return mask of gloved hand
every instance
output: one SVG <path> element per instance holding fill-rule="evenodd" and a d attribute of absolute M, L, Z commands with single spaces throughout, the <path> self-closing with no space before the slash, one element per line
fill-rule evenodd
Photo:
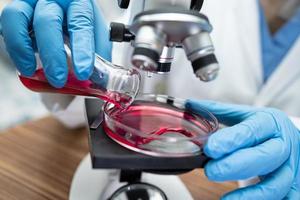
<path fill-rule="evenodd" d="M 300 163 L 300 135 L 299 131 L 285 114 L 279 110 L 268 108 L 255 108 L 244 106 L 222 104 L 208 101 L 198 101 L 188 100 L 186 104 L 187 108 L 196 112 L 200 107 L 204 107 L 215 115 L 220 122 L 230 127 L 222 129 L 211 135 L 204 149 L 205 154 L 213 159 L 205 166 L 205 172 L 208 178 L 213 181 L 218 181 L 239 180 L 259 176 L 261 181 L 258 184 L 236 190 L 225 195 L 222 199 L 228 199 L 232 200 L 241 199 L 245 200 L 249 199 L 272 200 L 289 199 L 293 200 L 300 199 L 300 175 L 299 171 Z"/>
<path fill-rule="evenodd" d="M 92 73 L 94 64 L 94 53 L 95 51 L 105 59 L 111 60 L 111 44 L 109 41 L 108 29 L 101 14 L 96 6 L 95 0 L 15 0 L 3 10 L 1 18 L 2 30 L 7 50 L 21 74 L 25 76 L 32 76 L 36 69 L 36 62 L 34 52 L 33 42 L 29 35 L 29 31 L 32 27 L 35 34 L 36 42 L 45 73 L 48 80 L 52 85 L 59 88 L 64 86 L 67 78 L 68 71 L 66 55 L 64 47 L 64 30 L 69 36 L 75 75 L 80 80 L 87 80 Z"/>

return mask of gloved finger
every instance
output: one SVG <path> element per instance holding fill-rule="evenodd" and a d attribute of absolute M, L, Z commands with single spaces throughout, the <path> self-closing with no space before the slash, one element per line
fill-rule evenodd
<path fill-rule="evenodd" d="M 92 4 L 90 0 L 73 0 L 70 4 L 68 10 L 68 30 L 70 38 L 71 47 L 72 53 L 72 59 L 75 73 L 76 77 L 80 80 L 87 80 L 91 75 L 93 70 L 94 64 L 95 41 L 94 40 L 94 16 Z"/>
<path fill-rule="evenodd" d="M 288 193 L 289 192 L 292 185 L 293 179 L 293 173 L 291 169 L 288 164 L 285 164 L 282 166 L 277 170 L 273 173 L 267 176 L 264 180 L 257 184 L 256 185 L 236 190 L 225 195 L 222 199 L 223 200 L 232 200 L 232 199 L 236 200 L 240 199 L 243 200 L 258 199 L 262 200 L 277 199 L 283 199 Z"/>
<path fill-rule="evenodd" d="M 231 126 L 235 124 L 239 123 L 244 120 L 252 114 L 253 108 L 246 106 L 218 103 L 219 102 L 200 100 L 202 101 L 196 100 L 187 100 L 185 107 L 193 111 L 197 112 L 198 111 L 202 112 L 201 111 L 203 108 L 209 111 L 213 114 L 215 115 L 219 122 L 220 122 L 226 125 Z"/>
<path fill-rule="evenodd" d="M 35 71 L 36 67 L 36 62 L 33 48 L 32 47 L 32 41 L 29 35 L 29 27 L 33 17 L 34 10 L 34 6 L 37 0 L 25 1 L 15 0 L 3 9 L 2 16 L 1 15 L 2 32 L 6 46 L 6 48 L 9 54 L 17 68 L 20 73 L 25 76 L 32 76 Z"/>
<path fill-rule="evenodd" d="M 66 53 L 64 48 L 63 33 L 62 26 L 64 15 L 63 9 L 55 2 L 50 0 L 39 0 L 36 6 L 34 17 L 34 29 L 40 56 L 46 76 L 51 85 L 55 87 L 59 88 L 63 87 L 67 79 L 68 69 L 67 64 Z"/>
<path fill-rule="evenodd" d="M 53 1 L 57 2 L 60 7 L 61 7 L 66 13 L 70 4 L 73 0 L 55 0 Z"/>
<path fill-rule="evenodd" d="M 100 70 L 102 69 L 102 63 L 101 59 L 98 55 L 96 56 L 95 57 L 95 67 L 91 76 L 90 79 L 95 84 L 94 86 L 101 88 L 106 88 L 109 80 L 109 73 L 104 70 Z"/>
<path fill-rule="evenodd" d="M 226 155 L 243 148 L 248 148 L 254 146 L 263 142 L 270 138 L 271 138 L 277 134 L 277 125 L 273 118 L 270 114 L 263 112 L 257 112 L 252 115 L 244 121 L 234 126 L 228 128 L 224 128 L 211 135 L 208 140 L 204 148 L 204 153 L 211 158 L 218 159 Z"/>
<path fill-rule="evenodd" d="M 106 60 L 111 61 L 112 59 L 112 42 L 110 42 L 109 37 L 109 30 L 107 22 L 105 20 L 100 8 L 97 5 L 96 0 L 92 0 L 92 2 L 94 10 L 94 25 L 95 23 L 94 30 L 95 36 L 101 36 L 99 37 L 95 37 L 95 49 L 96 53 Z"/>
<path fill-rule="evenodd" d="M 238 151 L 222 159 L 218 160 L 213 160 L 207 163 L 205 167 L 205 171 L 206 175 L 210 180 L 215 181 L 225 181 L 240 180 L 250 178 L 256 176 L 260 176 L 268 174 L 272 172 L 282 165 L 288 158 L 290 153 L 288 149 L 281 138 L 274 138 L 252 148 L 244 149 Z"/>
<path fill-rule="evenodd" d="M 300 199 L 300 195 L 299 186 L 298 187 L 294 186 L 293 186 L 287 195 L 284 199 L 285 200 L 291 200 Z"/>

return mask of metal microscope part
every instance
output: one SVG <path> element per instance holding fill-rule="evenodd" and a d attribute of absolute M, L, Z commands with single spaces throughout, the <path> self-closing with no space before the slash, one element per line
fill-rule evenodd
<path fill-rule="evenodd" d="M 203 5 L 204 1 L 205 0 L 192 0 L 190 9 L 193 10 L 200 11 Z"/>
<path fill-rule="evenodd" d="M 120 8 L 125 9 L 127 9 L 129 6 L 130 0 L 118 0 L 118 4 Z"/>
<path fill-rule="evenodd" d="M 128 28 L 124 25 L 125 24 L 112 22 L 110 25 L 110 41 L 117 42 L 129 42 L 135 39 L 135 35 L 130 32 Z M 157 67 L 155 72 L 160 73 L 166 73 L 170 71 L 172 62 L 174 57 L 175 47 L 170 47 L 164 46 L 161 54 L 158 60 Z M 159 54 L 155 52 L 153 53 L 155 58 L 148 61 L 155 65 L 156 62 L 152 61 L 155 59 L 156 61 Z M 148 45 L 153 46 L 154 50 L 156 48 L 161 48 L 161 44 L 162 43 L 158 42 L 159 45 L 155 46 L 152 44 L 148 44 Z M 137 54 L 135 58 L 140 59 L 147 59 L 144 55 L 142 55 L 137 56 Z M 139 45 L 143 48 L 147 48 L 147 43 Z M 138 64 L 141 65 L 146 65 L 148 64 L 142 63 Z M 153 73 L 154 71 L 151 70 Z M 147 33 L 142 33 L 145 34 Z"/>
<path fill-rule="evenodd" d="M 175 51 L 175 47 L 165 47 L 167 46 L 164 47 L 159 59 L 159 63 L 172 63 L 172 62 L 174 58 Z"/>
<path fill-rule="evenodd" d="M 192 0 L 144 0 L 144 11 L 150 10 L 161 9 L 161 10 L 166 9 L 173 8 L 175 7 L 180 8 L 186 10 L 190 10 Z"/>
<path fill-rule="evenodd" d="M 134 40 L 133 44 L 135 48 L 132 57 L 132 64 L 137 67 L 146 71 L 154 72 L 157 71 L 158 63 L 159 58 L 162 52 L 165 45 L 166 45 L 165 40 L 166 42 L 166 35 L 161 31 L 150 26 L 143 26 L 138 29 L 138 30 L 135 36 L 135 40 Z"/>
<path fill-rule="evenodd" d="M 203 57 L 210 54 L 213 54 L 215 49 L 214 48 L 212 41 L 208 32 L 201 32 L 201 33 L 194 35 L 189 36 L 183 40 L 182 44 L 187 56 L 190 61 L 194 61 L 200 57 Z"/>
<path fill-rule="evenodd" d="M 171 47 L 181 46 L 184 39 L 190 36 L 204 32 L 210 32 L 212 28 L 207 18 L 203 15 L 195 11 L 177 9 L 173 9 L 155 10 L 143 12 L 135 17 L 132 24 L 129 28 L 129 31 L 136 36 L 132 46 L 135 48 L 132 58 L 132 64 L 136 67 L 146 71 L 155 72 L 164 71 L 159 69 L 159 59 L 156 54 L 162 55 L 164 46 Z M 169 67 L 165 64 L 164 68 Z M 170 51 L 165 53 L 174 53 Z M 167 63 L 163 61 L 162 63 Z"/>
<path fill-rule="evenodd" d="M 164 74 L 170 72 L 172 63 L 174 58 L 175 51 L 175 47 L 166 47 L 166 45 L 163 49 L 162 53 L 159 59 L 158 64 L 157 73 L 160 74 Z"/>
<path fill-rule="evenodd" d="M 130 42 L 130 41 L 135 39 L 135 37 L 124 24 L 120 23 L 118 23 L 112 22 L 110 25 L 110 41 L 119 42 Z"/>
<path fill-rule="evenodd" d="M 120 188 L 116 191 L 114 193 L 108 200 L 130 200 L 134 199 L 143 200 L 167 200 L 167 197 L 165 193 L 159 188 L 153 185 L 148 183 L 137 182 L 135 183 L 131 183 L 124 186 Z"/>
<path fill-rule="evenodd" d="M 171 66 L 174 55 L 174 51 L 175 47 L 183 47 L 186 53 L 187 57 L 191 62 L 196 76 L 205 82 L 214 80 L 218 74 L 219 69 L 218 62 L 214 54 L 215 50 L 210 35 L 212 27 L 207 17 L 194 10 L 188 10 L 188 8 L 182 8 L 171 6 L 158 9 L 145 11 L 135 16 L 131 25 L 126 27 L 125 25 L 112 23 L 111 28 L 111 40 L 120 42 L 123 41 L 132 41 L 132 45 L 134 49 L 131 60 L 135 67 L 145 71 L 163 74 L 168 72 L 171 70 Z M 192 1 L 191 6 L 202 7 L 203 1 Z M 152 6 L 156 6 L 160 4 L 156 2 Z"/>
<path fill-rule="evenodd" d="M 205 67 L 198 69 L 195 73 L 196 76 L 201 80 L 205 82 L 208 82 L 214 80 L 218 75 L 219 71 L 219 67 L 218 63 L 214 63 L 210 64 L 205 66 Z"/>
<path fill-rule="evenodd" d="M 214 80 L 217 76 L 218 75 L 219 67 L 218 62 L 214 54 L 215 49 L 214 48 L 210 35 L 208 32 L 201 32 L 201 33 L 187 37 L 182 43 L 185 51 L 188 58 L 192 63 L 195 75 L 203 81 L 206 82 Z"/>
<path fill-rule="evenodd" d="M 176 9 L 167 9 L 163 10 L 154 10 L 143 12 L 135 16 L 132 24 L 129 28 L 130 32 L 136 35 L 140 28 L 144 26 L 149 26 L 154 28 L 158 30 L 168 36 L 166 42 L 167 46 L 175 46 L 180 45 L 182 41 L 188 36 L 197 34 L 203 31 L 210 32 L 212 31 L 212 27 L 208 20 L 206 16 L 199 13 L 199 12 L 195 11 Z"/>

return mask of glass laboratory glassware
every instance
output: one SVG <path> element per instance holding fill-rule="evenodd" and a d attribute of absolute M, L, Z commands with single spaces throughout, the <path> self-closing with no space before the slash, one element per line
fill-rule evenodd
<path fill-rule="evenodd" d="M 38 92 L 56 93 L 73 95 L 90 96 L 96 97 L 108 102 L 110 102 L 120 108 L 124 108 L 131 104 L 138 92 L 140 84 L 140 75 L 138 71 L 134 69 L 129 70 L 119 66 L 113 64 L 105 60 L 96 54 L 95 57 L 95 63 L 94 70 L 89 80 L 83 81 L 78 80 L 75 75 L 73 71 L 71 66 L 69 66 L 69 72 L 67 82 L 63 88 L 56 88 L 50 85 L 46 78 L 42 67 L 40 65 L 32 77 L 26 77 L 19 74 L 19 77 L 24 86 L 33 91 Z"/>
<path fill-rule="evenodd" d="M 210 113 L 204 109 L 199 109 L 199 112 L 195 113 L 185 109 L 185 100 L 170 97 L 162 95 L 149 95 L 151 94 L 137 97 L 130 107 L 123 110 L 118 109 L 116 106 L 108 102 L 104 107 L 104 130 L 108 136 L 121 145 L 131 150 L 153 156 L 168 157 L 180 157 L 197 155 L 201 153 L 202 149 L 210 134 L 214 133 L 218 128 L 218 123 L 216 118 Z"/>

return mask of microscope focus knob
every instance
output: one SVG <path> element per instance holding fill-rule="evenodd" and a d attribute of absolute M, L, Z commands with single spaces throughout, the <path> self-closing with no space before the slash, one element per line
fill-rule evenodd
<path fill-rule="evenodd" d="M 120 23 L 114 23 L 114 22 L 110 24 L 110 41 L 119 42 L 129 42 L 135 38 L 135 37 L 128 29 L 124 24 Z"/>
<path fill-rule="evenodd" d="M 118 4 L 120 8 L 125 9 L 127 9 L 129 6 L 130 0 L 118 0 Z"/>

